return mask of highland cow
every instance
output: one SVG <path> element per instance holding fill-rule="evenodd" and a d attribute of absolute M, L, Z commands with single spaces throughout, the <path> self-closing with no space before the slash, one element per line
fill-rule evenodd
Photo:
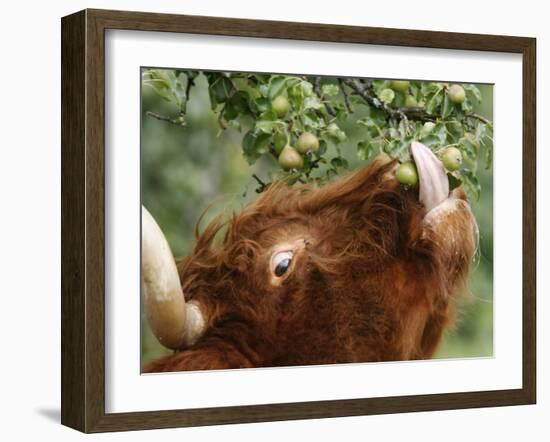
<path fill-rule="evenodd" d="M 413 143 L 413 154 L 420 178 L 420 188 L 403 188 L 394 178 L 396 162 L 378 161 L 344 178 L 318 188 L 308 185 L 288 186 L 282 183 L 274 183 L 252 203 L 226 222 L 215 220 L 199 235 L 193 252 L 175 264 L 162 233 L 147 211 L 143 209 L 143 290 L 145 310 L 152 330 L 162 344 L 178 351 L 146 365 L 145 372 L 240 368 L 422 359 L 432 357 L 446 329 L 453 323 L 458 296 L 464 291 L 470 266 L 478 241 L 477 225 L 461 188 L 449 192 L 447 177 L 439 161 L 425 146 Z M 219 245 L 215 239 L 224 225 L 227 229 Z"/>

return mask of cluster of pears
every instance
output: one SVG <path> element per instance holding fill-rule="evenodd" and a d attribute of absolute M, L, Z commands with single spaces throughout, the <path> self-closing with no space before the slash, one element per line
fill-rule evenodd
<path fill-rule="evenodd" d="M 409 93 L 410 81 L 404 80 L 392 80 L 389 86 L 391 90 L 405 94 L 405 98 L 404 105 L 406 107 L 424 107 L 424 102 L 418 102 L 414 96 Z"/>
<path fill-rule="evenodd" d="M 285 170 L 299 169 L 303 166 L 304 162 L 303 156 L 309 153 L 316 153 L 319 149 L 319 139 L 313 134 L 306 131 L 301 134 L 298 139 L 295 147 L 291 146 L 286 139 L 281 143 L 275 143 L 275 149 L 278 155 L 278 161 L 280 166 Z M 279 95 L 271 103 L 273 110 L 279 118 L 284 118 L 290 109 L 290 105 L 286 97 Z"/>
<path fill-rule="evenodd" d="M 316 153 L 319 149 L 319 140 L 315 135 L 309 132 L 303 132 L 299 137 L 295 148 L 289 144 L 284 145 L 279 152 L 278 159 L 279 165 L 285 170 L 298 169 L 302 167 L 304 163 L 303 156 L 309 153 Z"/>
<path fill-rule="evenodd" d="M 407 187 L 415 187 L 418 182 L 418 173 L 415 165 L 412 161 L 408 161 L 401 164 L 396 170 L 395 175 L 398 182 Z M 449 147 L 443 151 L 440 158 L 446 170 L 450 172 L 453 172 L 459 169 L 462 162 L 462 155 L 459 149 L 455 147 Z"/>
<path fill-rule="evenodd" d="M 424 107 L 424 102 L 418 102 L 414 96 L 409 93 L 410 81 L 402 80 L 392 80 L 388 89 L 382 92 L 383 95 L 385 91 L 391 98 L 394 94 L 389 92 L 393 91 L 405 94 L 405 98 L 404 107 Z M 464 89 L 460 84 L 453 84 L 446 88 L 447 93 L 451 102 L 455 104 L 462 104 L 467 96 Z"/>

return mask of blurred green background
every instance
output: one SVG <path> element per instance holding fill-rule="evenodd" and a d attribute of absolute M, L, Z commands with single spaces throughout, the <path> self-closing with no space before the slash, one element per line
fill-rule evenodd
<path fill-rule="evenodd" d="M 176 257 L 184 255 L 194 247 L 194 228 L 199 217 L 206 208 L 210 207 L 203 221 L 203 227 L 217 214 L 238 210 L 256 197 L 257 183 L 250 177 L 254 172 L 263 178 L 276 164 L 276 159 L 266 155 L 250 167 L 242 155 L 241 142 L 242 134 L 232 129 L 221 132 L 216 118 L 211 110 L 206 79 L 201 75 L 196 79 L 187 108 L 187 128 L 147 116 L 146 111 L 153 111 L 167 116 L 177 115 L 177 109 L 148 87 L 142 87 L 141 178 L 142 201 L 162 228 Z M 442 358 L 485 357 L 493 355 L 493 190 L 492 171 L 479 167 L 478 176 L 482 188 L 480 201 L 471 202 L 480 230 L 480 243 L 479 252 L 471 275 L 470 288 L 472 295 L 461 302 L 458 325 L 447 334 L 436 356 Z M 339 146 L 353 170 L 367 163 L 357 159 L 356 146 L 364 129 L 350 121 L 341 127 L 348 135 L 348 139 Z M 141 359 L 142 365 L 157 357 L 171 353 L 157 342 L 143 316 L 141 331 Z M 492 120 L 493 87 L 489 85 L 478 85 L 484 99 L 475 111 Z M 360 118 L 366 116 L 359 105 L 353 117 Z"/>

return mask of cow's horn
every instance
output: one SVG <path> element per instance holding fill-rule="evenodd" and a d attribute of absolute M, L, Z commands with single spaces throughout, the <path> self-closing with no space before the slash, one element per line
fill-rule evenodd
<path fill-rule="evenodd" d="M 202 334 L 204 327 L 204 319 L 199 305 L 192 301 L 186 303 L 180 282 L 175 262 L 167 241 L 157 223 L 146 209 L 142 206 L 142 290 L 144 310 L 150 326 L 154 334 L 162 345 L 171 349 L 180 349 L 194 344 Z"/>

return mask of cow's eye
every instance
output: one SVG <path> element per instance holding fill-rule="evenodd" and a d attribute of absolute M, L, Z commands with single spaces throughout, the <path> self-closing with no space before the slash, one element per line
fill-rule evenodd
<path fill-rule="evenodd" d="M 280 277 L 286 273 L 290 267 L 294 255 L 292 251 L 285 251 L 283 252 L 279 252 L 274 255 L 272 259 L 272 270 L 276 277 Z"/>

